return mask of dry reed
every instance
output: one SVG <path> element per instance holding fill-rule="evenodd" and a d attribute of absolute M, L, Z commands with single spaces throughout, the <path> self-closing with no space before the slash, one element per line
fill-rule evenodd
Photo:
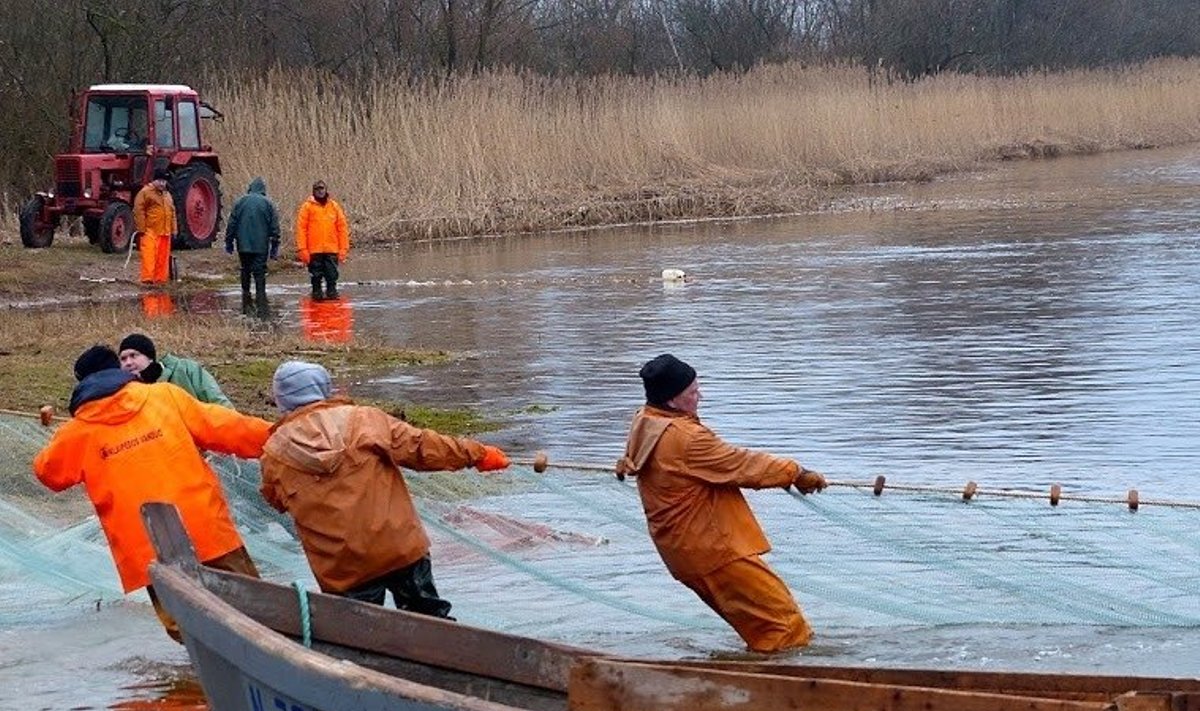
<path fill-rule="evenodd" d="M 638 78 L 558 79 L 499 72 L 442 83 L 412 83 L 401 77 L 378 76 L 354 87 L 319 73 L 275 71 L 259 77 L 223 76 L 204 88 L 229 118 L 209 133 L 224 159 L 228 192 L 237 192 L 255 175 L 265 176 L 289 228 L 294 211 L 315 177 L 325 179 L 349 212 L 358 238 L 385 240 L 555 228 L 652 219 L 756 214 L 812 208 L 826 185 L 926 178 L 996 160 L 1170 145 L 1200 140 L 1200 61 L 1166 60 L 1120 69 L 1043 73 L 1005 78 L 945 75 L 910 83 L 887 83 L 856 67 L 770 66 L 744 74 L 681 79 Z"/>
<path fill-rule="evenodd" d="M 202 88 L 228 118 L 207 128 L 222 157 L 228 206 L 255 174 L 265 177 L 287 227 L 314 179 L 323 177 L 350 214 L 358 239 L 391 240 L 544 229 L 669 218 L 727 216 L 796 211 L 818 206 L 823 186 L 895 180 L 919 180 L 992 161 L 1171 145 L 1200 140 L 1200 60 L 1164 60 L 1128 67 L 998 78 L 948 74 L 909 83 L 889 83 L 859 67 L 779 65 L 703 78 L 556 78 L 501 72 L 443 82 L 413 82 L 403 76 L 379 75 L 353 85 L 311 70 L 275 71 L 259 76 L 222 74 Z M 8 241 L 15 240 L 17 203 L 0 196 L 0 228 Z"/>

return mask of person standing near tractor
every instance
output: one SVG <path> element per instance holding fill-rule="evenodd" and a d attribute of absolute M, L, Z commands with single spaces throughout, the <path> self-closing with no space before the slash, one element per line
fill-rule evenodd
<path fill-rule="evenodd" d="M 307 266 L 311 279 L 313 299 L 337 299 L 338 264 L 345 262 L 349 248 L 349 228 L 345 214 L 338 202 L 329 195 L 324 181 L 314 182 L 311 196 L 305 199 L 300 208 L 296 220 L 296 232 L 297 254 L 301 262 Z M 322 281 L 326 289 L 322 293 Z"/>
<path fill-rule="evenodd" d="M 249 315 L 254 310 L 260 318 L 269 316 L 265 282 L 268 256 L 273 260 L 278 259 L 280 232 L 278 214 L 275 206 L 267 196 L 265 180 L 256 176 L 250 183 L 246 193 L 237 200 L 231 211 L 225 234 L 225 251 L 233 255 L 235 242 L 240 262 L 243 313 Z M 251 302 L 250 283 L 253 276 L 255 291 L 253 307 Z"/>
<path fill-rule="evenodd" d="M 135 230 L 140 234 L 138 239 L 141 256 L 140 282 L 144 285 L 162 284 L 167 282 L 170 276 L 171 245 L 177 229 L 176 214 L 172 194 L 168 191 L 169 172 L 163 168 L 155 169 L 152 181 L 141 188 L 135 197 L 133 209 Z"/>

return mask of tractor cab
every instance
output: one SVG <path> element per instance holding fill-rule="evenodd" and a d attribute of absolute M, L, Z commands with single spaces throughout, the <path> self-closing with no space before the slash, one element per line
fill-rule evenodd
<path fill-rule="evenodd" d="M 134 233 L 132 204 L 138 190 L 151 180 L 156 169 L 165 168 L 170 172 L 169 188 L 175 203 L 178 220 L 175 248 L 211 247 L 221 223 L 220 165 L 218 157 L 202 139 L 201 118 L 221 118 L 220 113 L 200 100 L 197 92 L 185 85 L 136 84 L 104 84 L 91 86 L 80 98 L 80 110 L 71 138 L 69 152 L 54 157 L 54 189 L 37 193 L 22 208 L 20 219 L 22 243 L 28 247 L 49 247 L 62 215 L 80 216 L 88 239 L 107 253 L 126 250 Z"/>
<path fill-rule="evenodd" d="M 87 103 L 84 124 L 82 153 L 144 153 L 150 137 L 149 108 L 145 96 L 92 94 Z"/>

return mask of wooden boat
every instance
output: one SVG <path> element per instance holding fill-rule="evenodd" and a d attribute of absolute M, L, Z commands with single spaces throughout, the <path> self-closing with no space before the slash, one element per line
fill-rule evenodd
<path fill-rule="evenodd" d="M 745 662 L 615 659 L 589 650 L 496 632 L 286 586 L 200 566 L 174 506 L 147 503 L 142 514 L 159 559 L 151 567 L 152 584 L 165 607 L 180 622 L 188 652 L 213 710 L 351 711 L 393 710 L 532 711 L 768 711 L 787 709 L 925 711 L 1171 711 L 1200 708 L 1200 679 L 1161 678 L 819 666 Z"/>

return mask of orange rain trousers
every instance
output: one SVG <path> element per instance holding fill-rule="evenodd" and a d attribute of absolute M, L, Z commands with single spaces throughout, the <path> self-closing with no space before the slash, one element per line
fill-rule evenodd
<path fill-rule="evenodd" d="M 140 282 L 145 283 L 166 283 L 169 278 L 171 236 L 177 229 L 176 214 L 172 194 L 166 190 L 159 190 L 153 182 L 144 186 L 137 194 L 132 207 L 135 228 L 140 234 L 141 265 Z"/>
<path fill-rule="evenodd" d="M 171 235 L 152 232 L 144 232 L 139 238 L 139 246 L 141 254 L 140 282 L 144 284 L 159 283 L 166 283 L 169 279 L 169 268 L 171 249 Z"/>
<path fill-rule="evenodd" d="M 692 579 L 680 580 L 732 626 L 752 651 L 768 653 L 807 645 L 813 636 L 812 630 L 786 584 L 756 555 L 735 560 L 707 574 Z"/>
<path fill-rule="evenodd" d="M 234 572 L 258 578 L 260 574 L 244 546 L 216 558 L 203 563 L 206 567 Z M 182 644 L 183 640 L 180 629 L 176 621 L 164 608 L 154 590 L 152 585 L 148 585 L 146 589 L 157 616 L 169 636 L 177 642 Z"/>

